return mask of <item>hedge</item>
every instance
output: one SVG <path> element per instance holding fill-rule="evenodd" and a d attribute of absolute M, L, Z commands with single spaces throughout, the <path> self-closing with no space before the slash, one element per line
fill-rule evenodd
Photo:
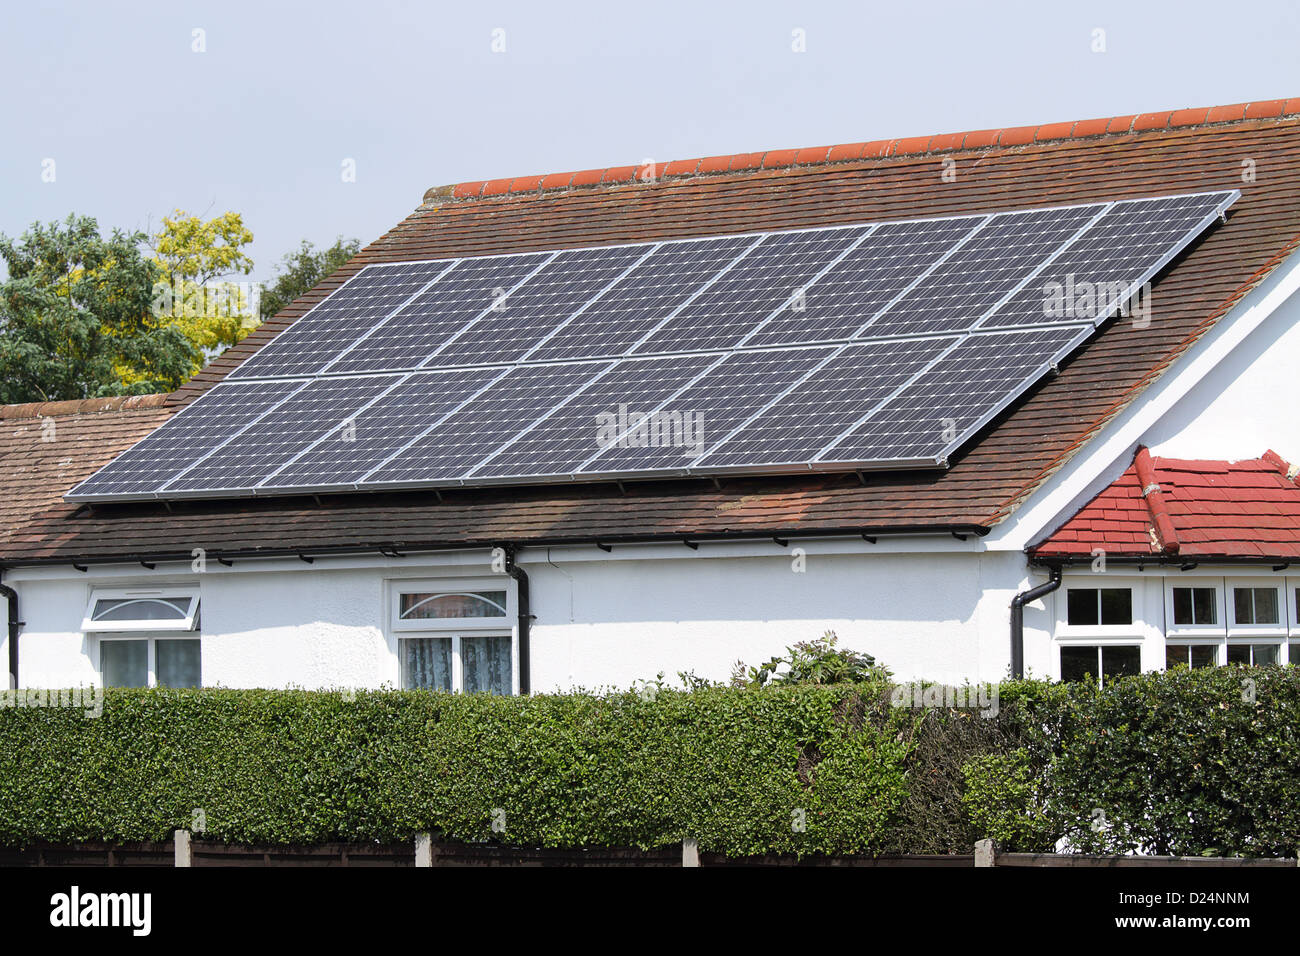
<path fill-rule="evenodd" d="M 1007 849 L 1051 849 L 1059 839 L 1081 851 L 1295 855 L 1300 822 L 1300 668 L 1230 668 L 1145 675 L 1096 687 L 1020 682 L 1001 685 L 997 717 L 954 708 L 891 707 L 889 689 L 879 684 L 494 697 L 413 691 L 109 690 L 98 719 L 66 706 L 0 708 L 0 843 L 162 840 L 203 811 L 206 838 L 244 843 L 399 842 L 425 830 L 453 839 L 545 846 L 661 846 L 694 836 L 703 850 L 738 855 L 784 853 L 968 852 L 974 840 L 991 835 Z"/>

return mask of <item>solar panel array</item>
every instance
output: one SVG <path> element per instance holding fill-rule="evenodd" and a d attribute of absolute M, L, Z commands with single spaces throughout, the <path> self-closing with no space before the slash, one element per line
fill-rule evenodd
<path fill-rule="evenodd" d="M 942 466 L 951 454 L 1116 312 L 1236 200 L 1233 190 L 998 213 L 365 267 L 187 408 L 67 494 L 81 500 L 202 497 L 612 478 Z"/>

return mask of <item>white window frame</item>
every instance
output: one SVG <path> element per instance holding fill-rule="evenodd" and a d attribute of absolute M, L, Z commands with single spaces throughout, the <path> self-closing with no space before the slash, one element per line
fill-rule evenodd
<path fill-rule="evenodd" d="M 1097 647 L 1097 672 L 1093 675 L 1098 680 L 1099 686 L 1104 686 L 1105 678 L 1101 672 L 1102 662 L 1101 648 L 1106 647 L 1130 647 L 1136 650 L 1139 656 L 1139 673 L 1142 673 L 1141 663 L 1143 648 L 1143 642 L 1142 638 L 1129 637 L 1125 638 L 1113 637 L 1107 637 L 1090 639 L 1079 637 L 1058 641 L 1056 647 L 1056 658 L 1055 663 L 1058 681 L 1063 679 L 1060 655 L 1062 650 L 1066 647 Z"/>
<path fill-rule="evenodd" d="M 390 579 L 389 584 L 389 628 L 395 640 L 398 683 L 403 689 L 407 688 L 401 640 L 420 638 L 442 638 L 451 640 L 451 660 L 452 692 L 461 693 L 464 688 L 463 637 L 507 637 L 510 641 L 510 695 L 519 695 L 519 653 L 517 627 L 517 595 L 513 579 L 501 574 L 493 578 Z M 504 591 L 506 596 L 506 613 L 498 617 L 481 618 L 401 619 L 401 596 L 408 593 L 467 594 L 485 591 Z"/>
<path fill-rule="evenodd" d="M 391 582 L 390 625 L 393 631 L 455 631 L 510 630 L 515 622 L 515 598 L 512 579 L 507 577 L 505 581 L 488 579 L 396 580 Z M 401 596 L 408 593 L 421 593 L 466 595 L 486 591 L 504 591 L 506 596 L 506 612 L 501 616 L 477 618 L 436 618 L 402 619 L 401 614 Z"/>
<path fill-rule="evenodd" d="M 1230 646 L 1272 645 L 1279 648 L 1277 658 L 1277 664 L 1286 664 L 1288 651 L 1287 642 L 1284 636 L 1271 637 L 1262 636 L 1230 638 L 1224 645 L 1223 664 L 1228 665 L 1228 650 Z M 1270 666 L 1268 665 L 1255 665 L 1252 660 L 1250 666 Z"/>
<path fill-rule="evenodd" d="M 92 588 L 80 629 L 86 633 L 123 633 L 147 631 L 195 632 L 199 610 L 199 589 L 191 587 L 157 587 L 124 589 Z M 97 621 L 92 618 L 98 601 L 123 599 L 156 600 L 188 600 L 185 617 L 173 620 L 147 620 Z"/>
<path fill-rule="evenodd" d="M 1211 666 L 1217 667 L 1222 666 L 1226 663 L 1226 652 L 1224 638 L 1216 636 L 1194 635 L 1182 635 L 1174 633 L 1165 635 L 1163 639 L 1163 646 L 1166 652 L 1166 659 L 1169 644 L 1182 645 L 1192 645 L 1215 648 L 1215 660 Z M 1164 669 L 1168 670 L 1167 662 Z"/>
<path fill-rule="evenodd" d="M 1182 577 L 1166 577 L 1164 589 L 1165 611 L 1165 638 L 1189 638 L 1197 636 L 1223 638 L 1227 636 L 1227 616 L 1225 579 L 1217 576 L 1188 576 Z M 1212 588 L 1215 593 L 1217 624 L 1176 624 L 1174 610 L 1174 588 Z M 1175 643 L 1182 643 L 1176 639 Z"/>
<path fill-rule="evenodd" d="M 1056 624 L 1054 634 L 1059 641 L 1077 643 L 1142 644 L 1145 638 L 1145 627 L 1142 613 L 1145 581 L 1139 578 L 1112 576 L 1105 574 L 1065 576 L 1056 601 Z M 1131 607 L 1131 623 L 1126 625 L 1070 625 L 1068 618 L 1068 592 L 1071 588 L 1096 590 L 1105 589 L 1126 589 L 1130 591 Z"/>
<path fill-rule="evenodd" d="M 1284 639 L 1288 632 L 1288 617 L 1290 609 L 1286 597 L 1284 582 L 1278 578 L 1254 577 L 1230 578 L 1225 579 L 1224 601 L 1228 624 L 1227 634 L 1230 641 L 1234 638 L 1257 636 Z M 1235 617 L 1235 588 L 1268 588 L 1278 593 L 1278 624 L 1237 624 Z M 1269 643 L 1266 641 L 1256 641 L 1252 640 L 1245 643 Z"/>
<path fill-rule="evenodd" d="M 108 632 L 96 638 L 96 671 L 101 687 L 106 686 L 103 669 L 103 647 L 105 643 L 112 642 L 145 641 L 147 646 L 147 682 L 145 686 L 149 688 L 157 688 L 156 640 L 192 640 L 199 643 L 200 655 L 199 687 L 205 686 L 203 672 L 202 640 L 200 635 L 193 631 L 162 634 L 154 632 L 141 633 Z"/>
<path fill-rule="evenodd" d="M 1300 577 L 1288 576 L 1283 579 L 1283 596 L 1286 608 L 1287 633 L 1293 638 L 1300 638 L 1300 604 L 1297 600 L 1297 589 L 1300 589 Z M 1300 663 L 1300 658 L 1296 658 L 1296 663 Z"/>

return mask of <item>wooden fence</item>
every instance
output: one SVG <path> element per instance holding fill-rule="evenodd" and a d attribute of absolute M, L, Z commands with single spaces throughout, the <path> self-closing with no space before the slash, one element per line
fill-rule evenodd
<path fill-rule="evenodd" d="M 1101 868 L 1210 867 L 1297 868 L 1297 858 L 1251 858 L 1131 856 L 997 852 L 989 840 L 975 844 L 974 853 L 947 855 L 811 856 L 800 859 L 790 855 L 735 857 L 700 851 L 694 841 L 648 850 L 624 847 L 564 848 L 519 847 L 492 843 L 440 842 L 423 833 L 412 843 L 393 844 L 243 845 L 204 841 L 182 830 L 170 841 L 143 843 L 34 844 L 23 848 L 0 847 L 0 867 L 428 867 L 432 866 L 689 867 L 973 867 L 1074 867 Z"/>

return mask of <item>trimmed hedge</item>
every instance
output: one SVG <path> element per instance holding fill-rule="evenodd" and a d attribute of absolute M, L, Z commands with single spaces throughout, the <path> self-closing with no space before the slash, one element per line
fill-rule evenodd
<path fill-rule="evenodd" d="M 426 829 L 464 840 L 498 839 L 532 845 L 661 845 L 694 835 L 704 849 L 733 853 L 869 851 L 877 847 L 905 792 L 906 742 L 872 724 L 847 717 L 843 702 L 856 696 L 851 688 L 802 687 L 753 692 L 710 689 L 690 693 L 664 690 L 648 700 L 635 693 L 511 698 L 419 692 L 330 693 L 221 690 L 110 690 L 99 719 L 65 708 L 22 708 L 0 712 L 0 842 L 160 839 L 191 822 L 194 809 L 203 809 L 208 837 L 251 843 L 406 840 Z"/>
<path fill-rule="evenodd" d="M 235 690 L 109 690 L 99 719 L 69 707 L 0 708 L 0 843 L 155 840 L 192 825 L 194 810 L 203 810 L 207 837 L 242 843 L 401 842 L 424 830 L 449 838 L 547 846 L 660 846 L 695 836 L 704 850 L 740 855 L 771 853 L 967 853 L 974 840 L 991 835 L 1007 849 L 1050 850 L 1060 837 L 1079 851 L 1293 855 L 1300 842 L 1300 668 L 1222 668 L 1146 675 L 1096 687 L 1022 682 L 1002 684 L 996 718 L 965 709 L 891 707 L 889 688 L 880 684 L 498 697 L 391 691 L 355 693 Z"/>

